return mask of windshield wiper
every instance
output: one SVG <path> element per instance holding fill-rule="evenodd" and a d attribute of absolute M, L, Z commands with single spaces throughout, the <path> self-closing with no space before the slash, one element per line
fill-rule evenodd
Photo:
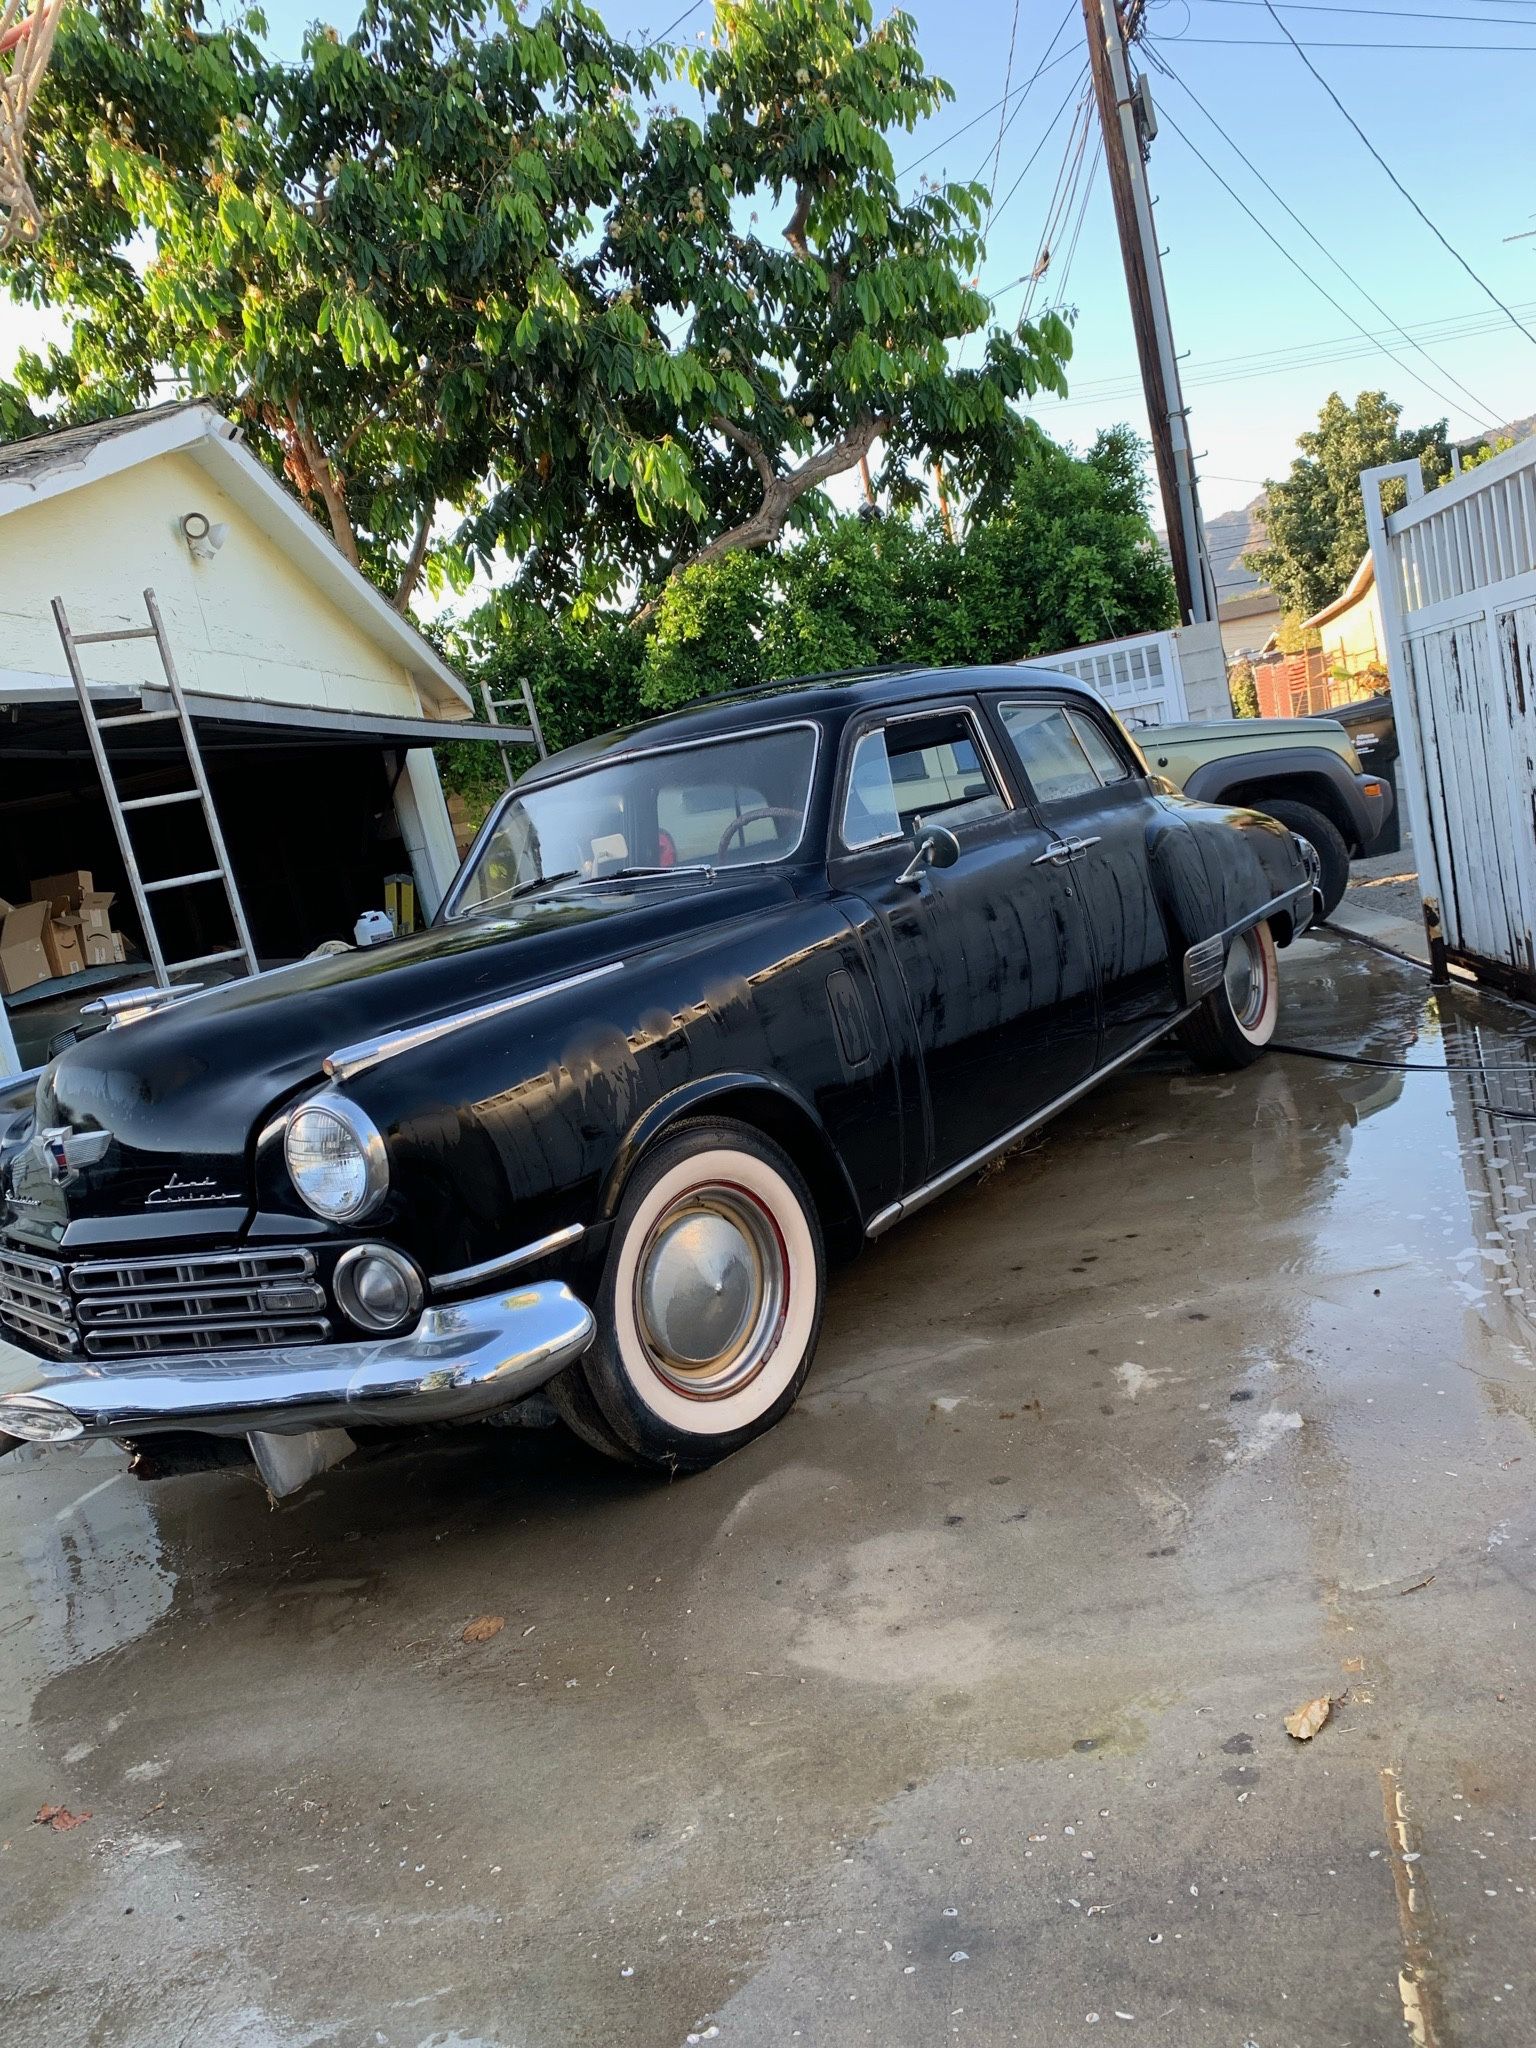
<path fill-rule="evenodd" d="M 668 866 L 652 865 L 626 865 L 584 878 L 591 882 L 633 878 L 666 877 L 689 874 L 703 875 L 713 880 L 716 870 L 707 863 L 676 863 Z"/>
<path fill-rule="evenodd" d="M 526 879 L 476 903 L 455 912 L 455 917 L 475 915 L 492 909 L 499 905 L 546 888 L 551 888 L 570 881 L 585 879 L 579 869 Z"/>

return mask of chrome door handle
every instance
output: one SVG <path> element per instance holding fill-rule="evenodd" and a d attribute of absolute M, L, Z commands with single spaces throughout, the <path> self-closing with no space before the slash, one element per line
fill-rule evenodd
<path fill-rule="evenodd" d="M 1101 843 L 1102 835 L 1095 835 L 1085 838 L 1075 838 L 1067 843 L 1070 850 L 1070 856 L 1073 860 L 1079 857 L 1094 845 Z"/>
<path fill-rule="evenodd" d="M 1058 840 L 1050 843 L 1042 853 L 1034 858 L 1032 865 L 1051 864 L 1062 865 L 1070 862 L 1074 857 L 1072 842 Z"/>

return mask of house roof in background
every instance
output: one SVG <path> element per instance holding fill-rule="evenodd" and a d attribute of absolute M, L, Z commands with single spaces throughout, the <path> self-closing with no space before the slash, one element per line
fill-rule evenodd
<path fill-rule="evenodd" d="M 276 480 L 244 444 L 240 429 L 204 401 L 173 402 L 116 418 L 55 431 L 0 446 L 0 518 L 168 454 L 182 454 L 197 462 L 271 541 L 289 555 L 340 612 L 406 669 L 421 695 L 449 719 L 469 717 L 473 705 L 466 686 L 432 646 L 342 555 L 329 535 Z"/>
<path fill-rule="evenodd" d="M 1374 586 L 1375 577 L 1373 556 L 1366 551 L 1343 592 L 1335 599 L 1302 622 L 1304 628 L 1320 627 L 1351 608 Z"/>

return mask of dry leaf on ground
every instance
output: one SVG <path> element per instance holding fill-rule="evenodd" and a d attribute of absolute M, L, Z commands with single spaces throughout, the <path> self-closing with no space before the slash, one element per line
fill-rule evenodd
<path fill-rule="evenodd" d="M 1324 1695 L 1316 1698 L 1284 1717 L 1284 1724 L 1288 1733 L 1297 1741 L 1311 1740 L 1328 1720 L 1332 1706 L 1331 1696 Z"/>
<path fill-rule="evenodd" d="M 46 1803 L 38 1809 L 34 1824 L 41 1824 L 61 1832 L 72 1830 L 90 1820 L 92 1816 L 90 1812 L 74 1813 L 62 1805 Z"/>
<path fill-rule="evenodd" d="M 505 1626 L 505 1617 L 493 1615 L 483 1615 L 470 1622 L 462 1631 L 462 1640 L 471 1643 L 478 1643 L 486 1641 L 498 1634 Z"/>

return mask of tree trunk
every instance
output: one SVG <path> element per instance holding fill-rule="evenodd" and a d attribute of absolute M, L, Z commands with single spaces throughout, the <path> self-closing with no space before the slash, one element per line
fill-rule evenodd
<path fill-rule="evenodd" d="M 429 505 L 421 513 L 411 549 L 403 568 L 392 602 L 393 608 L 403 615 L 409 615 L 410 602 L 419 581 L 428 549 L 435 508 Z"/>
<path fill-rule="evenodd" d="M 304 422 L 303 413 L 295 395 L 289 399 L 288 418 L 292 441 L 300 457 L 303 474 L 295 479 L 302 487 L 307 483 L 310 492 L 318 493 L 324 505 L 334 540 L 343 556 L 354 568 L 360 569 L 360 556 L 342 485 L 325 450 Z"/>

